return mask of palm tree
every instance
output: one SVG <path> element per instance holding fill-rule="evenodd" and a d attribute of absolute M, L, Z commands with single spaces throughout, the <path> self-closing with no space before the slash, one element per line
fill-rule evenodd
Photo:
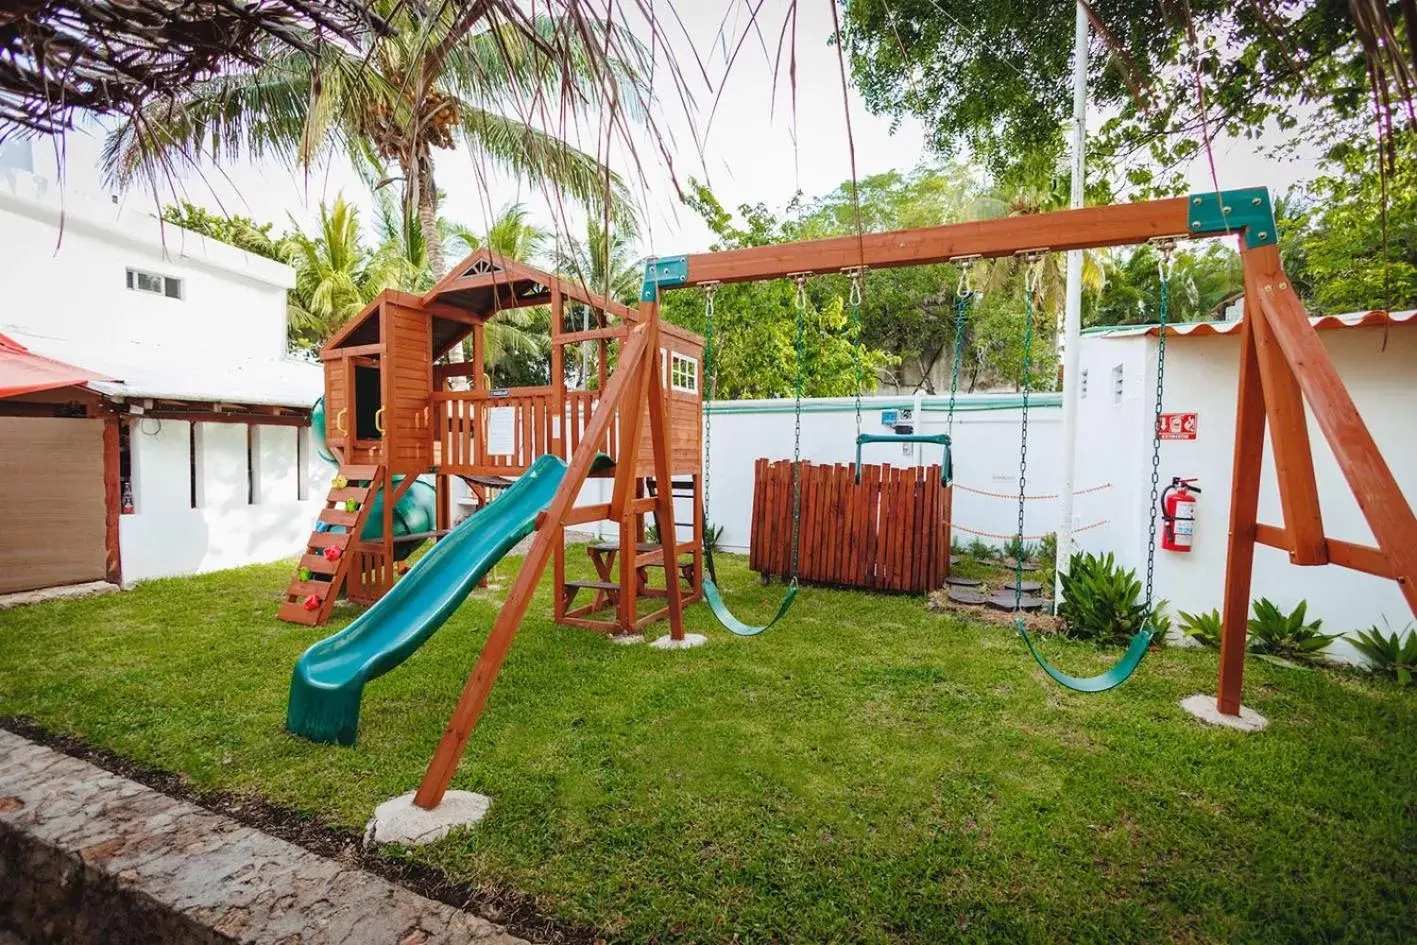
<path fill-rule="evenodd" d="M 405 212 L 418 220 L 426 248 L 428 268 L 436 278 L 446 270 L 438 233 L 433 151 L 462 143 L 475 158 L 596 209 L 606 199 L 623 202 L 624 184 L 597 160 L 556 135 L 532 125 L 533 113 L 566 122 L 568 113 L 596 108 L 606 101 L 635 118 L 640 97 L 632 69 L 611 55 L 629 41 L 606 33 L 566 5 L 562 19 L 543 16 L 514 21 L 500 17 L 489 27 L 487 3 L 408 4 L 402 0 L 376 0 L 372 10 L 393 24 L 393 35 L 378 40 L 366 57 L 310 36 L 321 54 L 311 58 L 282 44 L 271 44 L 260 64 L 199 82 L 175 99 L 154 102 L 106 139 L 103 159 L 107 178 L 121 186 L 140 176 L 156 184 L 175 162 L 195 163 L 201 156 L 232 156 L 244 149 L 255 159 L 270 155 L 305 168 L 328 150 L 342 150 L 356 160 L 397 165 Z"/>
<path fill-rule="evenodd" d="M 291 342 L 297 348 L 314 349 L 324 342 L 334 330 L 359 313 L 379 291 L 398 282 L 402 272 L 401 259 L 385 251 L 370 252 L 361 238 L 358 209 L 339 195 L 330 207 L 321 203 L 319 222 L 314 236 L 304 233 L 296 225 L 283 242 L 283 257 L 296 271 L 295 285 L 288 295 L 287 311 Z"/>
<path fill-rule="evenodd" d="M 507 384 L 530 380 L 527 369 L 531 362 L 543 367 L 550 348 L 550 310 L 544 306 L 502 311 L 485 323 L 484 337 L 486 370 L 489 384 L 503 383 Z M 533 263 L 547 241 L 548 232 L 530 221 L 529 211 L 520 203 L 513 203 L 503 208 L 492 221 L 485 234 L 479 234 L 469 226 L 442 221 L 439 228 L 443 244 L 459 258 L 485 247 L 507 258 Z M 449 360 L 465 360 L 466 352 L 462 351 Z"/>
<path fill-rule="evenodd" d="M 607 230 L 602 222 L 590 218 L 586 223 L 585 239 L 570 238 L 565 248 L 558 247 L 555 256 L 555 271 L 564 277 L 580 283 L 592 292 L 615 301 L 631 304 L 638 298 L 642 277 L 642 261 L 634 252 L 634 232 L 627 227 Z M 587 341 L 581 343 L 578 366 L 581 386 L 589 386 L 592 369 L 594 343 Z M 591 316 L 589 307 L 579 305 L 583 329 L 589 329 Z"/>

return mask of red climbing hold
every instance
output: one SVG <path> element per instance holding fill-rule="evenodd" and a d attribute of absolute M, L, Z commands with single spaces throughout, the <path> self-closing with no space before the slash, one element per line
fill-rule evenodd
<path fill-rule="evenodd" d="M 329 561 L 337 561 L 341 555 L 341 551 L 338 547 L 332 546 L 327 546 L 323 552 L 324 557 Z"/>
<path fill-rule="evenodd" d="M 320 598 L 314 594 L 309 594 L 303 601 L 303 606 L 306 611 L 314 611 L 318 610 L 321 604 Z"/>

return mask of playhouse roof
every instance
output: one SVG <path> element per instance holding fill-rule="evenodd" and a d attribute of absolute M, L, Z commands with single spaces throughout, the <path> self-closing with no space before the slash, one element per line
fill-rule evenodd
<path fill-rule="evenodd" d="M 395 291 L 386 291 L 335 333 L 325 345 L 325 350 L 375 343 L 379 340 L 378 313 L 381 301 L 391 299 L 426 311 L 431 317 L 434 355 L 439 356 L 469 334 L 474 324 L 488 320 L 501 311 L 551 304 L 554 290 L 568 300 L 580 302 L 631 323 L 638 316 L 635 309 L 592 292 L 579 282 L 554 275 L 487 249 L 480 249 L 449 269 L 449 273 L 421 297 Z"/>
<path fill-rule="evenodd" d="M 79 385 L 106 379 L 103 375 L 31 352 L 28 348 L 4 334 L 0 334 L 0 398 Z"/>

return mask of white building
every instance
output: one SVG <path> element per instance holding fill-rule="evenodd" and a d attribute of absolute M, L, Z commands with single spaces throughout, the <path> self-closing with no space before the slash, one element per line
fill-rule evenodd
<path fill-rule="evenodd" d="M 1160 471 L 1162 487 L 1176 476 L 1197 478 L 1200 489 L 1193 552 L 1157 551 L 1156 595 L 1171 601 L 1173 611 L 1204 612 L 1222 605 L 1235 431 L 1240 322 L 1173 325 L 1167 332 L 1164 411 L 1196 414 L 1194 438 L 1162 441 Z M 1154 513 L 1149 500 L 1158 328 L 1143 326 L 1085 332 L 1079 349 L 1082 395 L 1079 416 L 1078 483 L 1105 475 L 1113 480 L 1115 505 L 1109 526 L 1078 535 L 1081 551 L 1114 551 L 1125 566 L 1144 570 L 1148 524 Z M 1417 312 L 1371 312 L 1312 319 L 1320 338 L 1405 494 L 1417 497 L 1417 437 L 1412 436 L 1412 411 L 1417 393 Z M 1289 564 L 1287 553 L 1261 545 L 1256 550 L 1251 598 L 1267 597 L 1287 610 L 1306 599 L 1310 617 L 1322 618 L 1325 632 L 1351 632 L 1375 625 L 1400 630 L 1412 621 L 1412 613 L 1395 582 L 1333 565 L 1300 568 Z M 1323 436 L 1310 416 L 1309 431 L 1326 536 L 1371 546 L 1375 541 Z M 1245 446 L 1265 452 L 1258 520 L 1283 525 L 1270 442 L 1266 441 Z M 1339 645 L 1335 655 L 1350 655 L 1352 650 Z"/>
<path fill-rule="evenodd" d="M 321 504 L 329 471 L 309 447 L 309 409 L 322 390 L 321 368 L 286 358 L 286 291 L 294 282 L 291 268 L 160 222 L 152 213 L 80 196 L 45 179 L 13 167 L 0 170 L 0 273 L 7 288 L 7 304 L 0 312 L 0 332 L 37 353 L 116 379 L 67 392 L 0 400 L 0 414 L 53 424 L 116 424 L 119 568 L 106 572 L 125 581 L 201 572 L 290 556 L 299 551 Z M 0 557 L 24 563 L 43 542 L 55 542 L 54 522 L 84 515 L 55 509 L 22 526 L 8 521 Z M 32 449 L 12 475 L 44 478 L 45 458 Z M 103 473 L 104 458 L 81 453 L 62 462 Z M 11 574 L 0 590 L 16 590 L 44 575 Z M 0 490 L 23 492 L 22 480 L 0 480 Z"/>

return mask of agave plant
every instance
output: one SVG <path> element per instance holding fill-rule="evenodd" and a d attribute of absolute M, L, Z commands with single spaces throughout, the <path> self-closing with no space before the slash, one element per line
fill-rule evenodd
<path fill-rule="evenodd" d="M 1350 641 L 1365 659 L 1371 671 L 1395 678 L 1400 685 L 1409 686 L 1417 673 L 1417 634 L 1410 625 L 1406 628 L 1405 637 L 1388 627 L 1389 633 L 1385 634 L 1374 625 L 1365 631 L 1361 631 Z"/>
<path fill-rule="evenodd" d="M 1068 573 L 1062 576 L 1062 601 L 1058 608 L 1058 616 L 1063 621 L 1067 635 L 1074 638 L 1092 640 L 1102 643 L 1125 643 L 1149 622 L 1152 612 L 1144 598 L 1142 585 L 1133 571 L 1118 566 L 1112 553 L 1099 556 L 1088 553 L 1079 553 L 1072 556 Z"/>
<path fill-rule="evenodd" d="M 1287 614 L 1267 598 L 1261 598 L 1253 603 L 1253 616 L 1248 622 L 1247 648 L 1254 653 L 1300 663 L 1311 663 L 1317 661 L 1320 655 L 1339 634 L 1325 634 L 1320 632 L 1321 620 L 1306 622 L 1307 601 L 1300 601 L 1293 611 Z"/>
<path fill-rule="evenodd" d="M 1209 648 L 1219 648 L 1223 629 L 1222 618 L 1219 609 L 1213 609 L 1209 612 L 1194 614 L 1184 611 L 1178 611 L 1181 618 L 1181 630 L 1184 635 Z"/>

